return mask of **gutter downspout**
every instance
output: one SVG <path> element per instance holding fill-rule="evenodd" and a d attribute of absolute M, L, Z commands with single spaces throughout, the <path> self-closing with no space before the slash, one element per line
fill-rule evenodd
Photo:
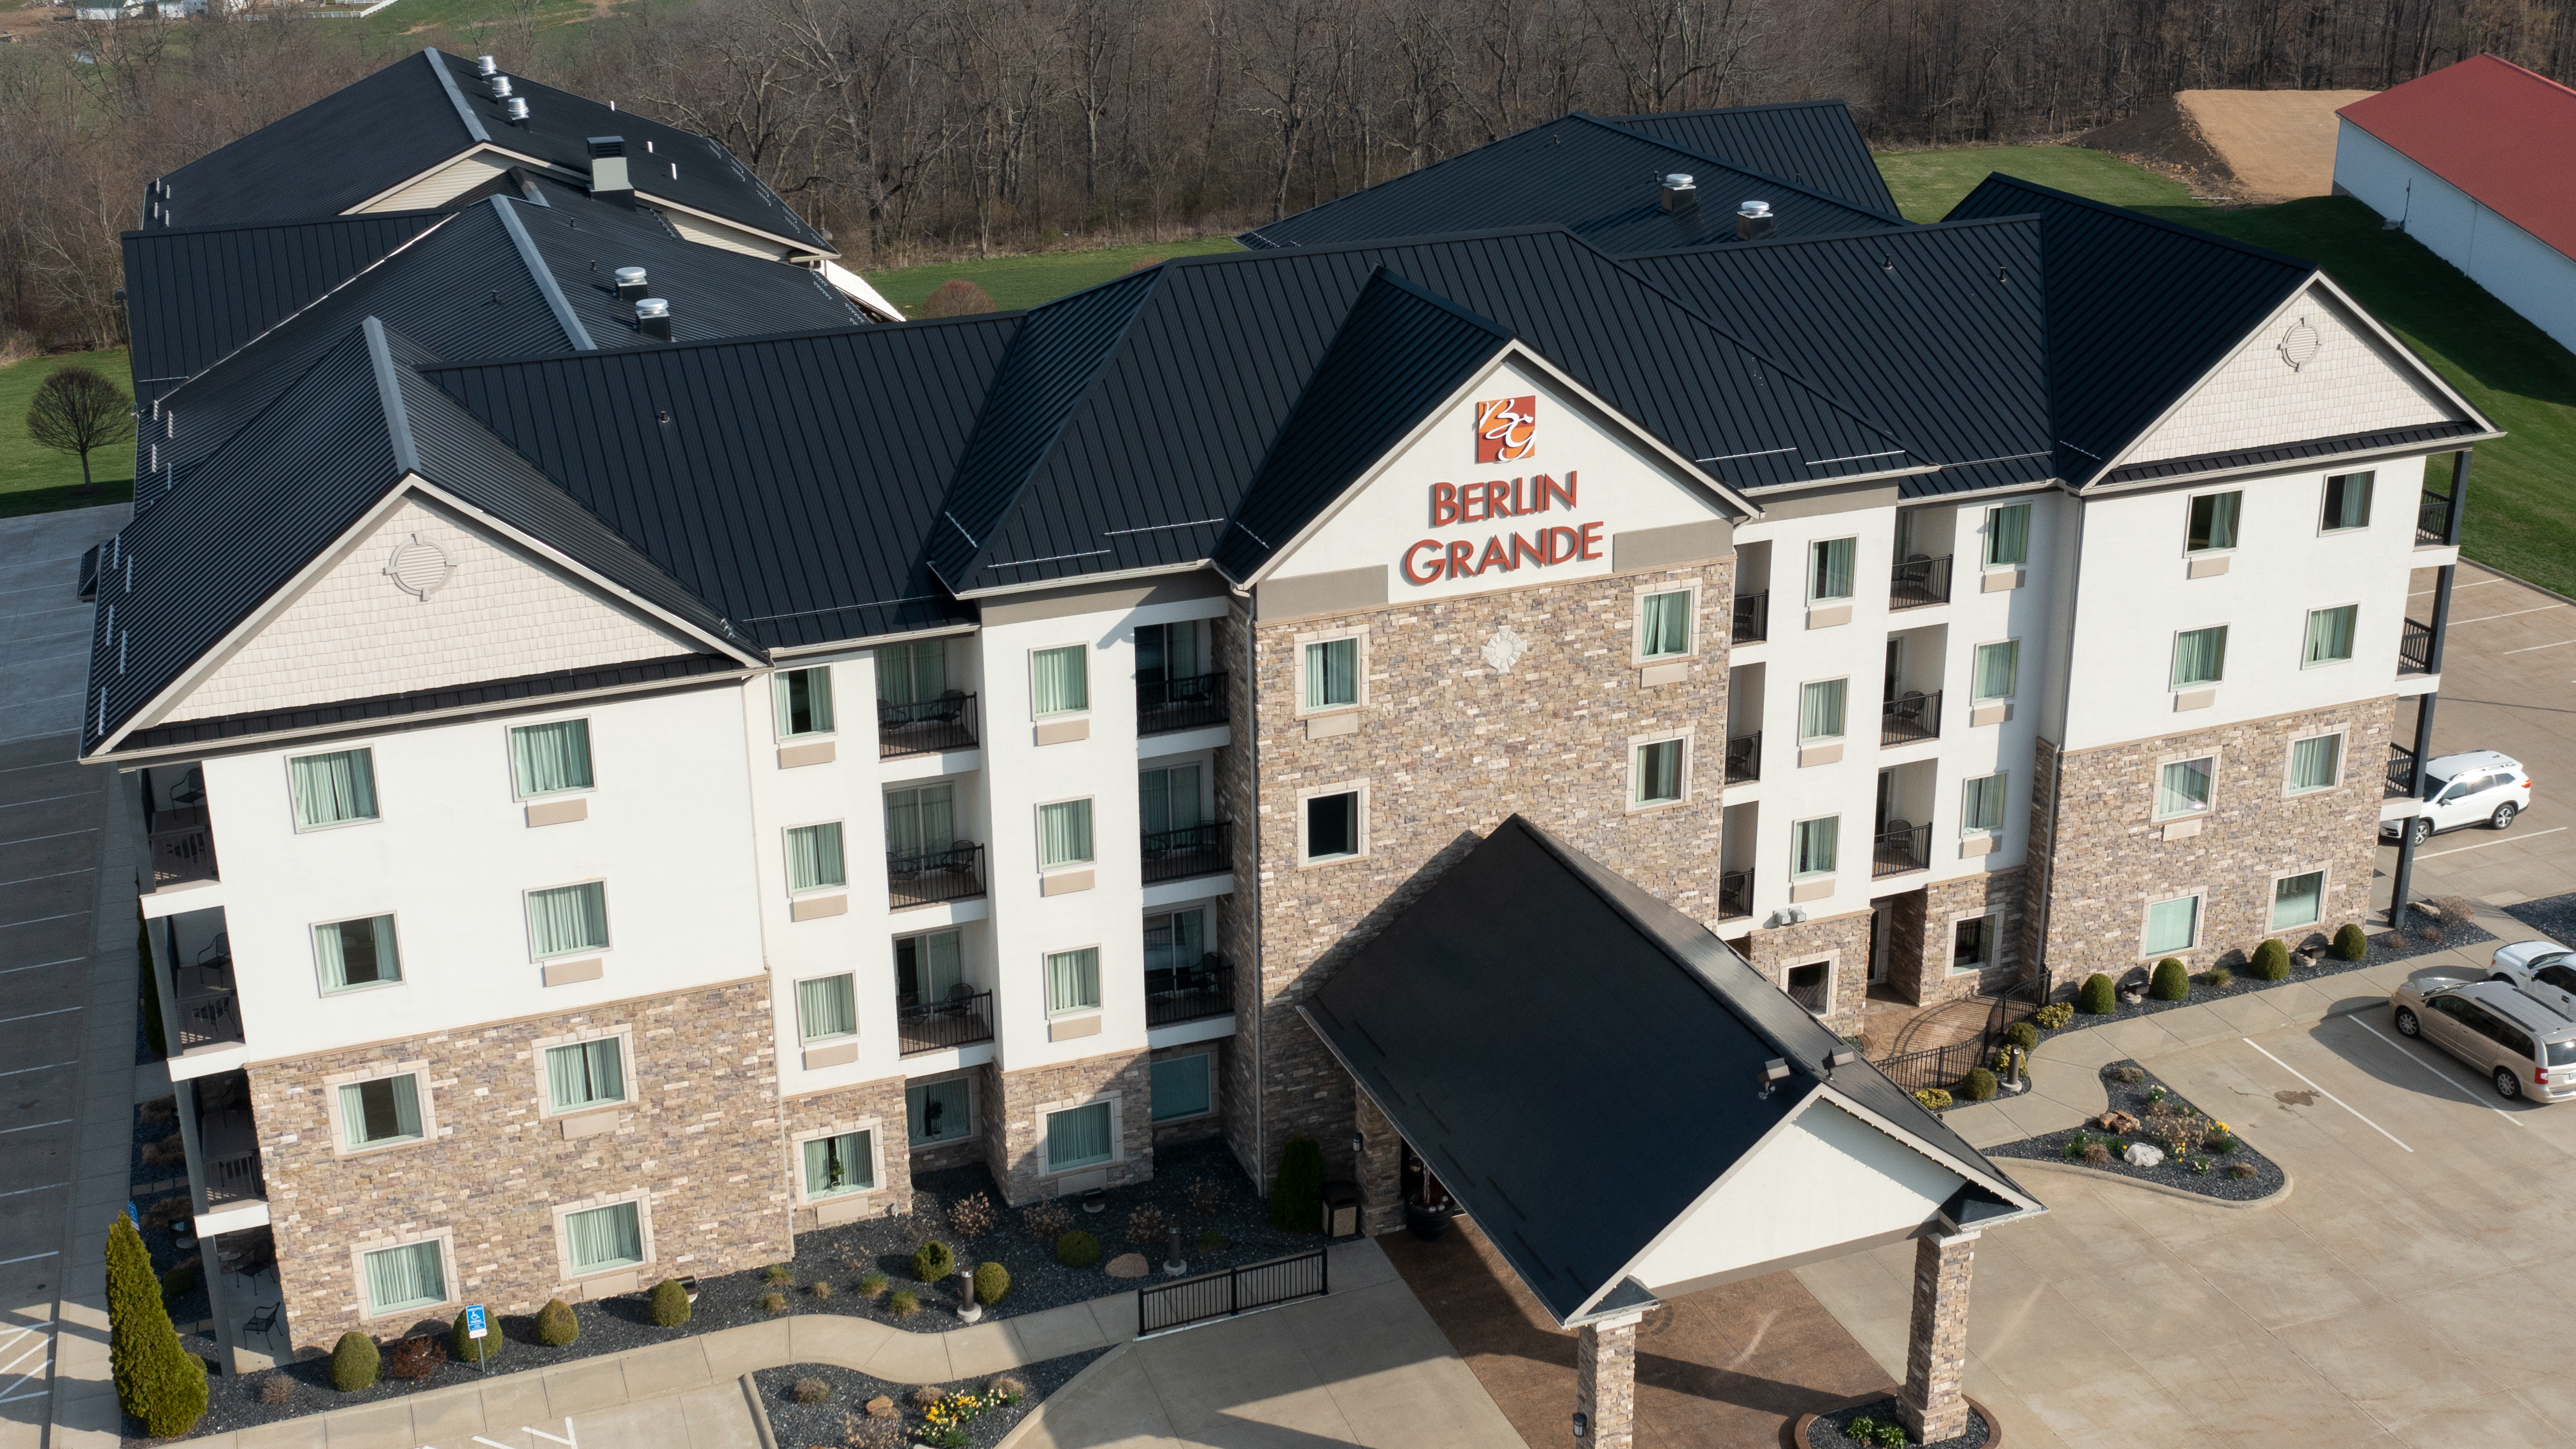
<path fill-rule="evenodd" d="M 1266 1160 L 1266 1033 L 1263 1029 L 1260 976 L 1262 957 L 1262 915 L 1259 906 L 1259 810 L 1260 800 L 1258 734 L 1259 693 L 1254 654 L 1257 641 L 1252 594 L 1244 592 L 1242 672 L 1247 693 L 1246 737 L 1243 743 L 1250 792 L 1247 802 L 1250 818 L 1245 822 L 1252 834 L 1256 867 L 1251 884 L 1254 903 L 1252 923 L 1253 948 L 1250 966 L 1256 1007 L 1250 1015 L 1253 1043 L 1254 1113 L 1252 1174 L 1257 1192 L 1266 1200 L 1269 1195 L 1261 1169 Z"/>
<path fill-rule="evenodd" d="M 2411 795 L 2418 803 L 2428 799 L 2430 776 L 2426 767 L 2430 758 L 2438 691 L 2417 695 L 2418 709 L 2413 748 Z M 2400 833 L 2398 859 L 2393 873 L 2388 925 L 2401 928 L 2412 888 L 2412 874 L 2417 853 L 2416 828 L 2411 817 Z M 2427 672 L 2437 678 L 2441 672 L 2456 564 L 2439 568 L 2427 653 Z M 2457 549 L 2462 528 L 2473 449 L 2464 448 L 2455 453 L 2449 501 L 2444 528 L 2444 545 Z"/>

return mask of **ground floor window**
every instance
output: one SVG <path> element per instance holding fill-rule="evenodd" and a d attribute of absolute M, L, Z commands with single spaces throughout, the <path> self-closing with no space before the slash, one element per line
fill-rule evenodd
<path fill-rule="evenodd" d="M 344 1144 L 351 1149 L 374 1147 L 421 1139 L 423 1132 L 415 1075 L 407 1074 L 370 1081 L 343 1085 L 338 1089 Z"/>
<path fill-rule="evenodd" d="M 1955 971 L 1971 971 L 1982 970 L 1994 964 L 1996 916 L 1981 916 L 1959 921 L 1954 928 L 1953 960 L 1950 968 Z"/>
<path fill-rule="evenodd" d="M 2149 955 L 2187 951 L 2196 944 L 2200 897 L 2193 895 L 2157 902 L 2148 907 L 2145 936 L 2145 950 Z"/>
<path fill-rule="evenodd" d="M 379 1317 L 442 1303 L 447 1297 L 440 1244 L 434 1240 L 364 1253 L 361 1258 L 364 1293 L 369 1317 Z"/>
<path fill-rule="evenodd" d="M 1207 1115 L 1213 1107 L 1212 1053 L 1199 1053 L 1153 1062 L 1150 1071 L 1152 1120 L 1157 1123 Z"/>
<path fill-rule="evenodd" d="M 614 1036 L 547 1049 L 544 1057 L 553 1111 L 559 1112 L 624 1101 L 621 1041 Z"/>
<path fill-rule="evenodd" d="M 908 1139 L 913 1146 L 927 1146 L 966 1139 L 974 1134 L 969 1082 L 965 1077 L 908 1086 L 906 1092 Z"/>
<path fill-rule="evenodd" d="M 1644 744 L 1636 747 L 1632 768 L 1634 787 L 1633 803 L 1640 807 L 1676 803 L 1684 798 L 1684 742 L 1678 738 Z"/>
<path fill-rule="evenodd" d="M 2336 784 L 2339 777 L 2341 734 L 2328 734 L 2294 741 L 2291 749 L 2290 788 L 2294 793 L 2330 788 Z"/>
<path fill-rule="evenodd" d="M 639 1207 L 631 1202 L 566 1214 L 564 1219 L 571 1271 L 576 1276 L 644 1262 Z"/>
<path fill-rule="evenodd" d="M 1314 862 L 1352 857 L 1360 853 L 1360 796 L 1358 791 L 1313 796 L 1306 801 L 1304 822 L 1306 831 L 1304 860 Z"/>
<path fill-rule="evenodd" d="M 1047 1114 L 1045 1133 L 1047 1171 L 1054 1172 L 1109 1162 L 1114 1158 L 1113 1111 L 1111 1103 L 1100 1102 Z"/>
<path fill-rule="evenodd" d="M 806 1195 L 810 1200 L 847 1193 L 871 1190 L 876 1187 L 872 1133 L 860 1131 L 806 1141 L 802 1146 Z"/>
<path fill-rule="evenodd" d="M 2322 907 L 2323 871 L 2281 878 L 2275 882 L 2271 918 L 2271 930 L 2281 930 L 2316 924 L 2320 920 Z"/>
<path fill-rule="evenodd" d="M 1812 1014 L 1824 1015 L 1830 1006 L 1830 963 L 1818 962 L 1789 968 L 1786 980 L 1786 990 L 1794 1002 Z"/>

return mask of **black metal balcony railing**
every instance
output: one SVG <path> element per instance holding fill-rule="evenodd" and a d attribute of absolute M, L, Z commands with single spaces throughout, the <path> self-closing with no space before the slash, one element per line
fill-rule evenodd
<path fill-rule="evenodd" d="M 1895 564 L 1891 572 L 1890 608 L 1895 611 L 1947 603 L 1950 599 L 1952 564 L 1951 555 L 1935 558 L 1920 558 Z"/>
<path fill-rule="evenodd" d="M 190 992 L 183 989 L 178 999 L 179 1039 L 173 1044 L 174 1054 L 205 1047 L 239 1044 L 245 1041 L 236 992 L 228 987 Z"/>
<path fill-rule="evenodd" d="M 1219 821 L 1173 830 L 1141 834 L 1140 849 L 1143 882 L 1152 883 L 1228 873 L 1231 869 L 1231 822 Z"/>
<path fill-rule="evenodd" d="M 1149 1029 L 1232 1013 L 1232 968 L 1211 952 L 1194 965 L 1146 971 L 1145 982 Z"/>
<path fill-rule="evenodd" d="M 1203 675 L 1156 681 L 1138 681 L 1137 688 L 1138 734 L 1153 735 L 1226 723 L 1229 716 L 1223 671 Z"/>
<path fill-rule="evenodd" d="M 2445 542 L 2451 500 L 2448 495 L 2434 493 L 2427 489 L 2421 496 L 2415 527 L 2415 541 L 2418 546 L 2438 546 Z"/>
<path fill-rule="evenodd" d="M 1753 886 L 1753 870 L 1721 871 L 1718 896 L 1720 920 L 1748 917 L 1752 914 Z"/>
<path fill-rule="evenodd" d="M 153 811 L 148 825 L 153 888 L 218 878 L 207 809 L 200 807 Z"/>
<path fill-rule="evenodd" d="M 898 995 L 897 1029 L 900 1054 L 907 1056 L 935 1050 L 951 1049 L 993 1040 L 991 991 L 978 992 L 964 983 L 955 983 L 944 999 L 925 1003 L 917 995 Z"/>
<path fill-rule="evenodd" d="M 1769 593 L 1763 592 L 1735 595 L 1733 601 L 1732 640 L 1737 643 L 1764 641 L 1767 637 L 1767 625 Z"/>
<path fill-rule="evenodd" d="M 2386 766 L 2384 798 L 2412 798 L 2416 787 L 2416 761 L 2414 751 L 2409 747 L 2391 741 L 2389 745 L 2390 756 Z"/>
<path fill-rule="evenodd" d="M 1873 853 L 1873 878 L 1880 878 L 1929 868 L 1930 822 L 1917 825 L 1896 821 L 1876 834 Z"/>
<path fill-rule="evenodd" d="M 265 1197 L 257 1132 L 249 1104 L 247 1077 L 237 1070 L 198 1078 L 193 1092 L 197 1113 L 197 1145 L 209 1207 Z"/>
<path fill-rule="evenodd" d="M 1882 746 L 1892 746 L 1910 742 L 1937 738 L 1940 734 L 1942 691 L 1903 693 L 1884 702 L 1882 710 Z"/>
<path fill-rule="evenodd" d="M 878 702 L 877 708 L 881 758 L 973 748 L 977 743 L 976 695 L 950 690 L 933 699 L 907 703 Z"/>
<path fill-rule="evenodd" d="M 1761 776 L 1761 753 L 1763 732 L 1757 730 L 1749 735 L 1729 738 L 1726 743 L 1725 770 L 1725 783 L 1730 784 L 1758 781 Z"/>
<path fill-rule="evenodd" d="M 887 867 L 890 907 L 896 909 L 966 899 L 983 894 L 985 888 L 981 870 L 982 845 L 961 840 L 945 850 L 906 856 L 887 855 Z"/>
<path fill-rule="evenodd" d="M 2432 672 L 2431 660 L 2433 637 L 2430 625 L 2409 618 L 2404 621 L 2400 652 L 2400 674 L 2424 674 Z"/>

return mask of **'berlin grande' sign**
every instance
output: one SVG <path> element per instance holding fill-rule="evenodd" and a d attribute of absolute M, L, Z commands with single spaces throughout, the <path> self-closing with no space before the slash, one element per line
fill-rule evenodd
<path fill-rule="evenodd" d="M 1515 571 L 1525 563 L 1540 567 L 1602 558 L 1601 521 L 1536 527 L 1527 532 L 1494 532 L 1485 537 L 1481 551 L 1471 538 L 1425 538 L 1412 545 L 1402 554 L 1401 571 L 1408 582 L 1421 587 L 1447 579 L 1475 578 L 1489 570 Z M 1571 512 L 1577 505 L 1577 474 L 1570 469 L 1561 482 L 1548 474 L 1459 484 L 1440 482 L 1430 487 L 1430 521 L 1433 529 L 1548 513 L 1559 506 Z"/>

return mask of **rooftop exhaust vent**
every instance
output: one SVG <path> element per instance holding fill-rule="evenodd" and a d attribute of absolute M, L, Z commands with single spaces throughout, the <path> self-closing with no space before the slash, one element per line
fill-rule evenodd
<path fill-rule="evenodd" d="M 587 138 L 591 161 L 591 190 L 595 197 L 632 204 L 633 188 L 622 136 L 599 136 Z"/>
<path fill-rule="evenodd" d="M 1748 200 L 1741 203 L 1737 209 L 1736 228 L 1739 239 L 1748 240 L 1765 239 L 1774 236 L 1776 223 L 1767 200 Z"/>
<path fill-rule="evenodd" d="M 639 329 L 645 336 L 662 341 L 672 340 L 673 335 L 669 301 L 664 299 L 647 297 L 637 301 L 635 305 Z"/>
<path fill-rule="evenodd" d="M 1661 208 L 1667 213 L 1678 213 L 1696 210 L 1696 193 L 1694 177 L 1690 174 L 1677 172 L 1664 175 L 1661 179 Z"/>
<path fill-rule="evenodd" d="M 476 75 L 484 77 L 491 77 L 498 73 L 497 59 L 490 55 L 478 56 L 476 63 Z"/>
<path fill-rule="evenodd" d="M 512 93 L 512 85 L 509 76 L 495 74 L 489 78 L 488 84 L 492 96 L 497 99 L 510 97 Z"/>
<path fill-rule="evenodd" d="M 622 301 L 636 301 L 644 298 L 647 286 L 647 270 L 642 267 L 631 266 L 617 268 L 614 273 L 617 297 Z"/>
<path fill-rule="evenodd" d="M 530 117 L 528 102 L 523 98 L 511 97 L 506 102 L 505 108 L 508 119 L 514 123 L 525 124 Z"/>

